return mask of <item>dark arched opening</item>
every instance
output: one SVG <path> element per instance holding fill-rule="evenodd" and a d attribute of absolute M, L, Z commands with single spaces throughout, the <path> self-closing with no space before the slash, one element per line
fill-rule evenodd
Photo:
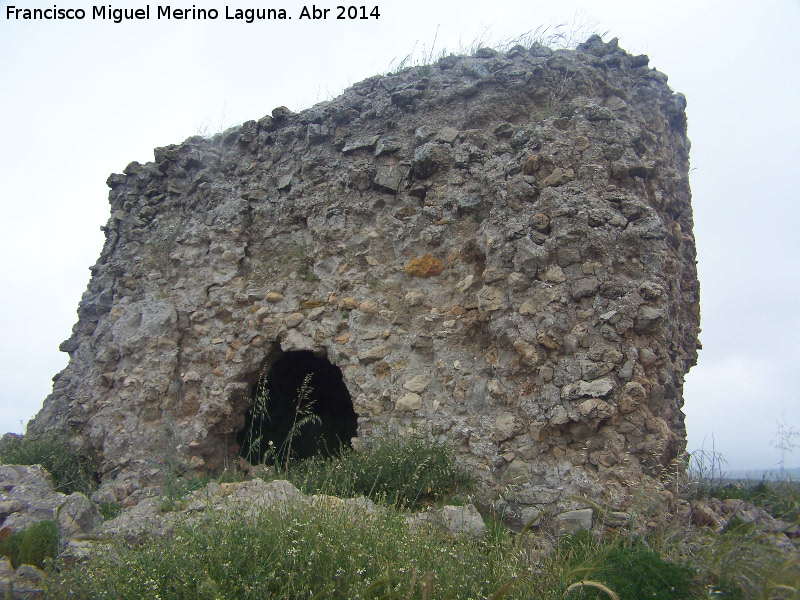
<path fill-rule="evenodd" d="M 245 427 L 237 433 L 237 441 L 240 447 L 239 455 L 252 464 L 286 465 L 287 453 L 295 461 L 315 456 L 335 456 L 343 449 L 351 447 L 350 439 L 357 435 L 357 417 L 340 369 L 324 358 L 316 356 L 311 351 L 293 351 L 282 355 L 253 387 L 252 396 L 254 403 L 245 413 Z"/>

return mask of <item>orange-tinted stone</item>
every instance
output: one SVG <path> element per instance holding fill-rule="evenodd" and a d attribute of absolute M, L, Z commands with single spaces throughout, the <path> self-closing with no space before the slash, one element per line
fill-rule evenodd
<path fill-rule="evenodd" d="M 425 278 L 441 274 L 444 270 L 444 266 L 441 260 L 433 257 L 429 254 L 425 254 L 421 257 L 418 257 L 411 260 L 404 269 L 406 274 L 412 277 L 420 277 Z"/>

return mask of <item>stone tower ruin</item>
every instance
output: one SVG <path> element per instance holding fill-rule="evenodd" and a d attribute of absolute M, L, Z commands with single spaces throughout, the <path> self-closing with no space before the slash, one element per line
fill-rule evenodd
<path fill-rule="evenodd" d="M 633 56 L 595 35 L 575 50 L 515 47 L 503 52 L 487 49 L 359 82 L 337 98 L 295 114 L 283 107 L 210 138 L 196 137 L 155 151 L 154 162 L 132 164 L 108 178 L 110 209 L 105 245 L 78 308 L 79 320 L 60 348 L 71 356 L 29 430 L 63 432 L 97 457 L 103 484 L 120 499 L 160 476 L 168 459 L 183 471 L 217 472 L 238 462 L 259 382 L 269 377 L 273 398 L 309 373 L 321 424 L 314 439 L 336 440 L 360 450 L 388 435 L 425 435 L 454 443 L 463 464 L 486 486 L 523 505 L 554 502 L 568 494 L 584 493 L 608 500 L 658 475 L 685 451 L 682 383 L 698 355 L 699 297 L 688 174 L 689 158 L 684 96 L 671 92 L 665 75 L 649 67 L 647 56 Z"/>

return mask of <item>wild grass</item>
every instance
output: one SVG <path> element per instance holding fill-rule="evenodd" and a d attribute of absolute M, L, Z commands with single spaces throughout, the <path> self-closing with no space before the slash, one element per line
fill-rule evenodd
<path fill-rule="evenodd" d="M 688 461 L 686 465 L 686 480 L 682 489 L 682 493 L 690 498 L 710 497 L 712 491 L 722 486 L 726 478 L 725 466 L 727 462 L 722 454 L 716 450 L 715 441 L 712 435 L 709 449 L 707 449 L 704 442 L 701 448 L 688 455 Z"/>
<path fill-rule="evenodd" d="M 242 449 L 245 453 L 243 457 L 252 464 L 260 464 L 268 461 L 278 466 L 278 471 L 288 473 L 291 462 L 295 458 L 292 453 L 292 445 L 295 439 L 306 425 L 322 423 L 319 417 L 314 411 L 314 400 L 310 399 L 313 390 L 310 385 L 311 374 L 306 375 L 293 401 L 293 421 L 285 438 L 276 447 L 271 439 L 264 444 L 263 421 L 270 419 L 268 408 L 269 404 L 269 392 L 267 386 L 267 373 L 262 373 L 260 377 L 251 411 L 252 417 L 244 438 Z M 255 422 L 262 423 L 261 427 L 256 427 Z"/>
<path fill-rule="evenodd" d="M 456 465 L 452 448 L 447 443 L 440 443 L 417 437 L 405 438 L 384 438 L 374 448 L 360 452 L 348 451 L 332 461 L 314 458 L 299 463 L 287 473 L 287 478 L 299 489 L 307 494 L 320 493 L 339 496 L 365 496 L 377 502 L 399 508 L 413 509 L 424 503 L 450 497 L 460 492 L 470 492 L 474 485 L 473 477 Z"/>
<path fill-rule="evenodd" d="M 765 478 L 759 481 L 741 480 L 730 481 L 724 469 L 726 462 L 724 458 L 715 448 L 712 437 L 711 450 L 706 450 L 705 446 L 691 454 L 689 460 L 686 483 L 682 487 L 682 494 L 690 499 L 703 498 L 740 499 L 765 510 L 775 518 L 794 523 L 800 522 L 800 482 L 787 479 L 769 481 Z"/>
<path fill-rule="evenodd" d="M 698 579 L 704 583 L 709 596 L 716 598 L 737 598 L 757 600 L 792 599 L 800 598 L 800 557 L 797 552 L 788 552 L 777 547 L 769 535 L 762 532 L 756 527 L 739 527 L 733 526 L 718 534 L 706 531 L 688 537 L 673 549 L 672 554 L 680 552 L 698 571 Z"/>
<path fill-rule="evenodd" d="M 660 540 L 656 536 L 599 538 L 586 530 L 555 541 L 542 533 L 520 535 L 500 526 L 482 540 L 451 536 L 435 526 L 409 526 L 404 512 L 386 507 L 373 514 L 322 504 L 298 504 L 289 509 L 275 507 L 247 518 L 239 514 L 216 513 L 208 520 L 181 524 L 171 538 L 153 538 L 137 544 L 116 541 L 78 568 L 51 570 L 49 598 L 276 599 L 313 598 L 347 599 L 366 598 L 538 599 L 547 600 L 585 598 L 631 600 L 647 598 L 694 599 L 704 598 L 749 599 L 797 598 L 797 563 L 785 554 L 767 561 L 764 547 L 728 534 Z"/>
<path fill-rule="evenodd" d="M 699 584 L 694 578 L 694 569 L 668 563 L 650 551 L 602 542 L 586 531 L 556 542 L 546 554 L 536 536 L 515 536 L 505 528 L 482 540 L 451 536 L 436 527 L 410 527 L 402 512 L 387 508 L 370 515 L 323 505 L 297 505 L 289 510 L 274 507 L 251 518 L 216 514 L 211 521 L 180 526 L 172 538 L 156 538 L 135 545 L 118 542 L 77 569 L 65 570 L 52 576 L 50 598 L 207 598 L 254 599 L 327 598 L 336 599 L 385 598 L 522 599 L 595 598 L 605 587 L 624 600 L 646 598 L 695 598 Z"/>
<path fill-rule="evenodd" d="M 374 447 L 358 452 L 351 450 L 337 451 L 333 460 L 327 456 L 318 456 L 299 461 L 292 455 L 292 444 L 308 423 L 319 423 L 319 417 L 314 413 L 311 395 L 310 375 L 305 378 L 293 402 L 293 420 L 285 440 L 264 444 L 263 430 L 253 424 L 268 417 L 269 396 L 266 385 L 266 374 L 262 374 L 252 409 L 253 418 L 243 440 L 244 458 L 251 464 L 273 464 L 271 472 L 290 481 L 305 494 L 322 494 L 348 497 L 365 496 L 377 502 L 400 508 L 410 508 L 472 488 L 475 483 L 468 473 L 456 465 L 453 451 L 449 443 L 439 443 L 426 438 L 415 436 L 404 438 L 390 436 L 379 439 Z"/>
<path fill-rule="evenodd" d="M 54 435 L 28 433 L 23 436 L 6 436 L 0 450 L 0 464 L 40 465 L 51 474 L 55 491 L 70 494 L 74 492 L 90 493 L 96 486 L 93 462 L 68 444 L 63 438 Z"/>
<path fill-rule="evenodd" d="M 52 559 L 57 531 L 51 521 L 47 531 L 26 530 L 4 540 L 1 548 L 14 564 L 31 563 L 47 568 L 48 598 L 272 599 L 325 598 L 579 599 L 638 600 L 644 598 L 694 599 L 705 598 L 781 600 L 800 599 L 800 554 L 776 543 L 776 535 L 734 519 L 721 533 L 693 526 L 639 499 L 641 519 L 670 517 L 645 527 L 632 524 L 558 538 L 535 526 L 516 533 L 499 519 L 492 520 L 483 540 L 453 535 L 434 524 L 411 525 L 407 510 L 452 502 L 475 492 L 468 477 L 458 469 L 451 448 L 424 438 L 387 439 L 370 451 L 350 452 L 325 461 L 313 459 L 292 464 L 279 476 L 288 478 L 305 493 L 351 496 L 366 495 L 376 500 L 376 511 L 333 503 L 296 503 L 255 512 L 209 511 L 204 519 L 178 517 L 175 535 L 128 542 L 118 538 L 97 546 L 94 556 L 74 567 Z M 774 514 L 796 520 L 797 494 L 797 485 L 762 481 L 751 488 L 708 487 L 709 497 L 736 497 L 774 507 Z M 189 477 L 177 481 L 184 490 L 201 489 L 209 480 Z M 696 494 L 700 486 L 686 485 L 682 488 Z"/>
<path fill-rule="evenodd" d="M 693 598 L 699 584 L 694 579 L 695 571 L 686 564 L 678 564 L 666 561 L 643 542 L 618 538 L 605 543 L 599 542 L 590 532 L 583 530 L 566 540 L 571 550 L 567 566 L 571 579 L 579 579 L 578 583 L 572 584 L 576 597 L 594 598 L 611 597 L 636 599 L 641 598 Z"/>
<path fill-rule="evenodd" d="M 800 482 L 786 480 L 782 481 L 769 481 L 763 480 L 758 482 L 752 481 L 741 481 L 724 483 L 710 491 L 710 496 L 724 500 L 729 499 L 740 499 L 765 510 L 774 517 L 791 523 L 800 523 Z"/>
<path fill-rule="evenodd" d="M 434 529 L 410 529 L 399 511 L 386 510 L 370 517 L 328 507 L 298 505 L 290 511 L 268 510 L 252 519 L 218 517 L 207 525 L 181 527 L 172 539 L 154 539 L 140 546 L 117 545 L 82 568 L 65 573 L 55 581 L 51 597 L 100 598 L 342 598 L 487 598 L 520 574 L 522 552 L 498 561 L 497 547 L 461 539 L 450 540 Z"/>
<path fill-rule="evenodd" d="M 0 556 L 6 556 L 14 569 L 23 564 L 28 564 L 42 569 L 46 560 L 52 560 L 58 554 L 59 546 L 58 528 L 56 522 L 51 520 L 45 520 L 31 525 L 25 529 L 14 533 L 0 542 Z"/>
<path fill-rule="evenodd" d="M 541 25 L 517 36 L 497 37 L 491 33 L 491 29 L 486 27 L 470 42 L 466 43 L 459 39 L 455 47 L 437 46 L 439 35 L 439 26 L 435 30 L 432 42 L 426 43 L 417 41 L 410 52 L 401 58 L 396 57 L 390 63 L 385 74 L 396 74 L 412 67 L 422 67 L 421 76 L 426 76 L 431 72 L 424 69 L 437 61 L 450 55 L 461 56 L 469 56 L 484 48 L 490 48 L 502 53 L 507 52 L 518 45 L 526 49 L 538 45 L 553 49 L 574 49 L 591 35 L 597 32 L 598 23 L 582 11 L 577 11 L 571 20 L 553 25 Z M 609 32 L 603 32 L 600 37 L 604 36 Z"/>

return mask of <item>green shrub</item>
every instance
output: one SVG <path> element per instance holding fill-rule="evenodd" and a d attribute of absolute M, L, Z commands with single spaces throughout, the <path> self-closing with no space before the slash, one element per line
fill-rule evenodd
<path fill-rule="evenodd" d="M 692 586 L 694 571 L 687 566 L 675 564 L 662 560 L 658 555 L 645 549 L 629 548 L 617 548 L 605 555 L 597 576 L 619 595 L 621 600 L 637 600 L 641 598 L 656 598 L 689 599 L 694 597 Z"/>
<path fill-rule="evenodd" d="M 6 556 L 14 568 L 16 568 L 19 564 L 19 556 L 23 535 L 22 531 L 14 532 L 11 536 L 0 541 L 0 556 Z"/>
<path fill-rule="evenodd" d="M 405 439 L 385 438 L 375 448 L 361 452 L 348 451 L 336 458 L 327 460 L 315 458 L 305 460 L 289 470 L 288 479 L 305 494 L 322 493 L 340 496 L 366 496 L 378 502 L 405 508 L 412 508 L 427 500 L 431 500 L 451 494 L 457 489 L 471 487 L 473 483 L 469 475 L 456 466 L 453 452 L 449 445 L 416 437 Z"/>
<path fill-rule="evenodd" d="M 23 436 L 6 437 L 4 443 L 0 449 L 0 464 L 40 465 L 51 474 L 54 488 L 58 492 L 69 494 L 74 492 L 91 493 L 96 486 L 93 464 L 88 458 L 79 454 L 64 440 L 56 436 L 44 434 L 43 435 L 27 434 Z"/>
<path fill-rule="evenodd" d="M 582 530 L 561 542 L 561 551 L 570 567 L 566 573 L 565 585 L 576 584 L 567 596 L 574 598 L 607 599 L 610 595 L 591 584 L 599 584 L 612 591 L 622 600 L 638 600 L 644 598 L 663 598 L 689 600 L 696 597 L 695 571 L 687 565 L 676 564 L 663 559 L 651 549 L 637 545 L 635 541 L 619 538 L 611 542 L 599 543 L 591 532 Z M 592 582 L 586 585 L 580 582 Z"/>
<path fill-rule="evenodd" d="M 55 521 L 49 520 L 33 524 L 24 530 L 16 532 L 0 543 L 0 554 L 7 557 L 15 569 L 22 564 L 32 565 L 42 569 L 46 558 L 53 559 L 58 554 L 59 542 L 57 525 Z"/>
<path fill-rule="evenodd" d="M 104 521 L 113 519 L 121 514 L 123 509 L 122 505 L 114 502 L 108 501 L 102 501 L 98 506 L 98 510 Z"/>

